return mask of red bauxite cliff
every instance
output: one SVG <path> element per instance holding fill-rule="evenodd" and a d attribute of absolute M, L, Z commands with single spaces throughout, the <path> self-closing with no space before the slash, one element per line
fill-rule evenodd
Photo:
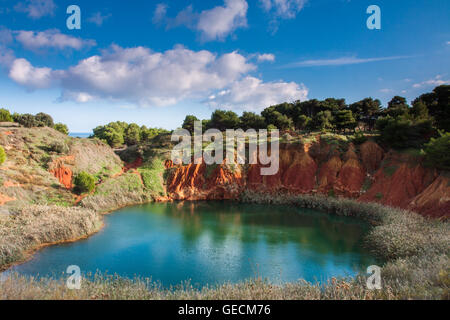
<path fill-rule="evenodd" d="M 346 152 L 340 151 L 338 147 L 321 140 L 311 145 L 289 144 L 280 146 L 280 168 L 277 174 L 272 176 L 260 176 L 260 165 L 251 165 L 247 167 L 223 165 L 207 166 L 203 163 L 178 166 L 174 166 L 171 161 L 165 161 L 166 168 L 171 170 L 167 180 L 167 191 L 169 199 L 188 200 L 234 199 L 239 197 L 240 193 L 247 189 L 264 193 L 284 192 L 292 194 L 320 194 L 342 196 L 366 202 L 376 202 L 386 205 L 413 210 L 427 216 L 450 217 L 450 178 L 444 173 L 423 167 L 416 159 L 410 156 L 393 152 L 385 153 L 383 149 L 372 141 L 366 142 L 357 148 L 351 144 Z"/>

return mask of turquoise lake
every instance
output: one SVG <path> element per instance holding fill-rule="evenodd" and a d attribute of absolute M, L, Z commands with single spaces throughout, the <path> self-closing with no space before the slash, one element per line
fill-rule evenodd
<path fill-rule="evenodd" d="M 257 277 L 265 278 L 274 283 L 279 283 L 301 279 L 321 282 L 337 276 L 354 276 L 376 262 L 362 245 L 363 240 L 370 227 L 354 219 L 334 217 L 315 211 L 289 206 L 271 206 L 218 201 L 214 202 L 190 202 L 158 203 L 126 208 L 105 216 L 105 227 L 98 233 L 85 240 L 45 248 L 37 252 L 32 260 L 11 269 L 21 274 L 38 276 L 68 277 L 64 273 L 69 265 L 79 265 L 83 274 L 99 272 L 132 278 L 138 276 L 158 281 L 164 286 L 177 285 L 189 278 L 194 286 L 231 282 L 238 282 L 245 279 Z"/>

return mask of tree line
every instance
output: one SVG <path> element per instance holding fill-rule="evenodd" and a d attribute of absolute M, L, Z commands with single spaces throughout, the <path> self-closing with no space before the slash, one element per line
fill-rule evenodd
<path fill-rule="evenodd" d="M 211 128 L 215 128 L 223 131 L 227 129 L 278 129 L 283 132 L 307 133 L 312 132 L 330 132 L 344 134 L 351 134 L 364 139 L 364 133 L 378 133 L 377 140 L 387 148 L 405 149 L 410 148 L 420 149 L 425 147 L 429 154 L 433 154 L 431 162 L 442 168 L 450 169 L 450 85 L 442 85 L 437 87 L 431 92 L 423 94 L 414 100 L 410 105 L 404 97 L 396 96 L 391 99 L 385 109 L 379 100 L 370 97 L 348 105 L 344 99 L 329 98 L 324 100 L 313 99 L 301 102 L 283 103 L 266 108 L 259 114 L 252 112 L 245 112 L 240 116 L 234 112 L 219 109 L 214 111 L 209 119 L 202 120 L 202 126 L 204 131 Z M 181 127 L 193 133 L 195 121 L 201 121 L 193 115 L 187 115 Z"/>
<path fill-rule="evenodd" d="M 5 108 L 0 108 L 0 122 L 14 122 L 28 128 L 37 127 L 49 127 L 54 129 L 66 135 L 70 134 L 67 125 L 60 123 L 54 123 L 53 118 L 49 115 L 45 113 L 41 112 L 35 115 L 29 114 L 23 114 L 15 113 L 11 114 L 9 110 Z"/>
<path fill-rule="evenodd" d="M 158 128 L 149 128 L 144 125 L 140 126 L 135 123 L 128 124 L 127 122 L 116 121 L 103 126 L 96 127 L 93 131 L 93 136 L 107 143 L 112 147 L 117 147 L 125 145 L 130 146 L 148 142 L 154 137 L 162 133 L 167 133 L 168 131 L 164 129 Z"/>

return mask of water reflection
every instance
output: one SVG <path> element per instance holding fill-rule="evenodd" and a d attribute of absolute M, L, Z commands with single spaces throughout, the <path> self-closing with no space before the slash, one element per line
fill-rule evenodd
<path fill-rule="evenodd" d="M 328 216 L 317 211 L 301 209 L 293 206 L 271 206 L 217 201 L 213 202 L 194 202 L 156 203 L 124 209 L 106 217 L 106 227 L 98 234 L 84 241 L 46 248 L 38 253 L 33 260 L 14 269 L 19 272 L 36 275 L 62 272 L 71 264 L 79 265 L 84 272 L 106 271 L 129 277 L 137 275 L 161 281 L 165 285 L 173 285 L 189 278 L 200 285 L 229 281 L 234 282 L 259 275 L 275 282 L 292 281 L 302 278 L 310 281 L 328 279 L 333 276 L 351 276 L 375 261 L 362 247 L 361 242 L 369 227 L 353 219 Z"/>

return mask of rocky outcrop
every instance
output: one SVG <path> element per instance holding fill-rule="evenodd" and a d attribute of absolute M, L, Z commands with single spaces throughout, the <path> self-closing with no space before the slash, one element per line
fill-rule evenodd
<path fill-rule="evenodd" d="M 332 145 L 325 143 L 318 137 L 317 141 L 311 145 L 288 144 L 280 146 L 280 164 L 278 173 L 271 176 L 262 176 L 260 170 L 263 166 L 259 164 L 244 166 L 231 166 L 225 165 L 208 166 L 204 164 L 175 165 L 170 161 L 164 162 L 170 173 L 167 178 L 168 199 L 185 200 L 236 199 L 246 189 L 263 193 L 311 194 L 316 193 L 348 197 L 364 202 L 377 202 L 385 205 L 413 210 L 427 216 L 440 217 L 450 217 L 450 179 L 444 174 L 439 174 L 434 170 L 423 167 L 417 158 L 392 152 L 385 153 L 383 149 L 373 141 L 368 141 L 358 147 L 350 144 L 345 152 Z"/>
<path fill-rule="evenodd" d="M 52 173 L 65 188 L 70 189 L 72 188 L 72 184 L 73 174 L 72 170 L 67 165 L 73 165 L 75 158 L 74 156 L 65 156 L 56 159 L 52 161 L 49 165 L 49 172 Z"/>

